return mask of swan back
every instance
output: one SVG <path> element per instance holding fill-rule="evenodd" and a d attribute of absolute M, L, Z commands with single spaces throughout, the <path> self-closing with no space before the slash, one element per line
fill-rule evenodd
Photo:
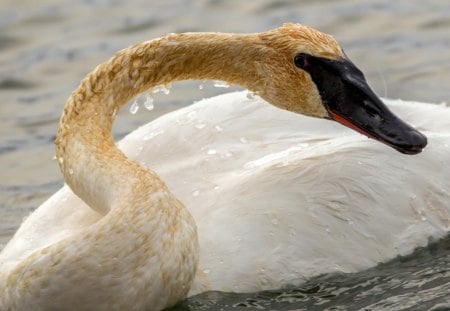
<path fill-rule="evenodd" d="M 155 169 L 180 200 L 184 202 L 196 220 L 198 227 L 200 247 L 199 272 L 191 294 L 209 289 L 241 292 L 277 288 L 300 283 L 315 275 L 337 271 L 344 272 L 360 271 L 401 254 L 408 254 L 416 247 L 426 245 L 430 237 L 439 238 L 450 230 L 448 201 L 450 200 L 448 175 L 450 167 L 446 158 L 450 148 L 450 111 L 446 106 L 386 100 L 391 109 L 407 121 L 417 125 L 430 139 L 429 147 L 420 155 L 408 157 L 333 123 L 292 114 L 268 105 L 257 98 L 249 100 L 243 92 L 224 95 L 203 101 L 160 118 L 125 137 L 120 146 L 129 157 Z"/>

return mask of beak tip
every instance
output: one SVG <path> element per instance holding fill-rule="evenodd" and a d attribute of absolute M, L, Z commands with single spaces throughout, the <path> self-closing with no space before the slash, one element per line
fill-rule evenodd
<path fill-rule="evenodd" d="M 409 142 L 406 147 L 407 148 L 395 148 L 399 151 L 406 154 L 410 154 L 412 155 L 420 153 L 427 146 L 428 140 L 427 142 L 427 137 L 421 133 L 415 130 L 411 130 L 409 134 Z"/>
<path fill-rule="evenodd" d="M 410 141 L 412 142 L 411 144 L 414 148 L 421 149 L 425 148 L 428 142 L 426 136 L 418 131 L 414 130 L 410 132 Z"/>
<path fill-rule="evenodd" d="M 427 137 L 421 133 L 416 131 L 415 131 L 413 135 L 414 135 L 417 142 L 417 145 L 423 149 L 424 148 L 425 148 L 428 142 Z"/>

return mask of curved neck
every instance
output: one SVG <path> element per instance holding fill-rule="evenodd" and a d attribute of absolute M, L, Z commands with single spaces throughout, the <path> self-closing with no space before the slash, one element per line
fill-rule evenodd
<path fill-rule="evenodd" d="M 108 61 L 100 65 L 85 78 L 67 101 L 60 123 L 56 140 L 56 154 L 66 182 L 78 196 L 94 209 L 103 214 L 107 212 L 118 203 L 131 196 L 122 194 L 135 192 L 144 183 L 149 185 L 146 191 L 153 192 L 165 187 L 163 183 L 156 174 L 127 159 L 123 153 L 116 148 L 111 131 L 116 112 L 134 96 L 152 87 L 178 80 L 195 79 L 204 80 L 208 79 L 221 80 L 240 85 L 252 91 L 257 91 L 258 61 L 262 54 L 258 49 L 264 47 L 257 35 L 236 35 L 212 33 L 203 33 L 187 34 L 172 34 L 165 37 L 132 46 L 119 52 Z"/>

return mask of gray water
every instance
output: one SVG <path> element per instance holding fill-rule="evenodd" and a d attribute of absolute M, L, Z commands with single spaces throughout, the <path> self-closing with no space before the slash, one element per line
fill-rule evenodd
<path fill-rule="evenodd" d="M 379 95 L 392 98 L 438 103 L 450 101 L 450 0 L 417 1 L 365 0 L 276 1 L 164 0 L 150 1 L 62 0 L 1 0 L 0 8 L 0 249 L 17 229 L 23 219 L 63 184 L 62 179 L 54 159 L 54 148 L 52 143 L 65 100 L 83 77 L 98 64 L 108 58 L 116 51 L 136 42 L 145 41 L 171 32 L 194 31 L 257 32 L 280 26 L 284 22 L 300 22 L 332 34 L 338 39 L 348 55 L 365 73 L 370 83 Z M 400 258 L 358 274 L 319 277 L 299 288 L 252 294 L 209 293 L 191 298 L 176 310 L 220 310 L 252 308 L 264 310 L 392 310 L 411 309 L 416 310 L 439 309 L 439 304 L 450 303 L 450 238 L 445 238 L 405 258 Z M 118 138 L 162 114 L 189 104 L 196 100 L 230 90 L 216 89 L 207 85 L 200 91 L 196 82 L 176 83 L 170 95 L 155 98 L 155 109 L 133 115 L 126 109 L 120 112 L 113 131 Z"/>
<path fill-rule="evenodd" d="M 430 243 L 427 247 L 418 249 L 411 255 L 397 258 L 387 263 L 381 264 L 374 268 L 358 273 L 325 275 L 312 279 L 300 287 L 246 294 L 210 292 L 193 297 L 181 303 L 170 310 L 261 310 L 360 310 L 372 311 L 379 310 L 426 310 L 439 311 L 450 310 L 450 236 L 438 242 Z"/>

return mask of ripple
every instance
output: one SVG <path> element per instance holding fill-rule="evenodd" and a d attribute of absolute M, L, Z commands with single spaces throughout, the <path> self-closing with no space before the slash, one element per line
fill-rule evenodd
<path fill-rule="evenodd" d="M 32 83 L 22 80 L 11 78 L 7 78 L 1 81 L 0 82 L 0 90 L 11 90 L 26 89 L 30 89 L 36 86 Z"/>
<path fill-rule="evenodd" d="M 428 310 L 439 311 L 448 310 L 448 294 L 450 290 L 450 234 L 448 236 L 423 248 L 419 248 L 411 255 L 398 258 L 362 272 L 345 274 L 329 274 L 314 278 L 298 287 L 247 294 L 218 292 L 208 292 L 189 298 L 170 310 L 240 310 L 244 309 L 279 310 L 404 310 Z"/>

